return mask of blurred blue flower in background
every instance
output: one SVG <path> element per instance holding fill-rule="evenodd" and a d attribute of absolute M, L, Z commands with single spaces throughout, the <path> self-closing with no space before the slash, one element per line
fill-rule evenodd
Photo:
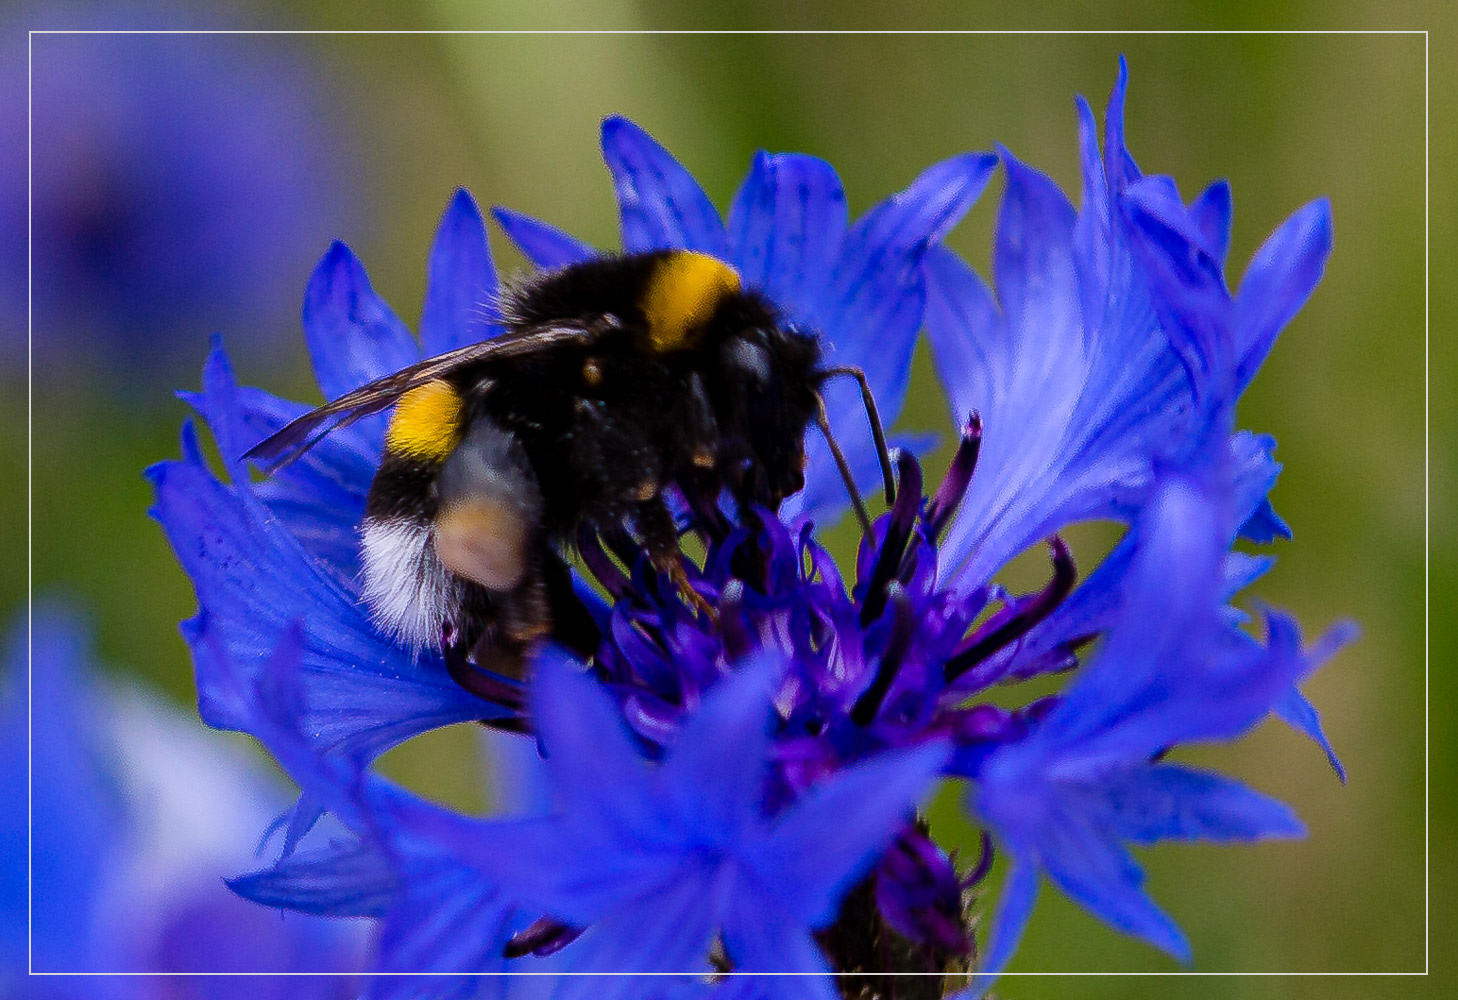
<path fill-rule="evenodd" d="M 1231 547 L 1290 535 L 1266 499 L 1278 471 L 1271 439 L 1235 430 L 1234 405 L 1279 332 L 1319 282 L 1332 239 L 1324 200 L 1298 211 L 1263 245 L 1234 296 L 1224 278 L 1231 196 L 1218 182 L 1187 207 L 1168 178 L 1142 175 L 1124 146 L 1122 64 L 1099 149 L 1091 109 L 1079 102 L 1084 201 L 1078 212 L 1047 177 L 1001 151 L 1007 176 L 993 257 L 998 294 L 938 242 L 980 192 L 996 160 L 973 153 L 939 165 L 849 227 L 835 174 L 810 157 L 760 155 L 724 224 L 692 177 L 644 131 L 619 118 L 604 123 L 602 147 L 615 181 L 627 250 L 677 245 L 721 256 L 825 336 L 832 363 L 863 363 L 886 412 L 900 408 L 916 333 L 925 321 L 962 441 L 941 484 L 924 492 L 922 466 L 908 450 L 897 454 L 898 493 L 844 575 L 815 539 L 811 519 L 835 515 L 828 461 L 811 452 L 810 493 L 772 510 L 689 518 L 705 556 L 685 569 L 702 604 L 689 603 L 641 554 L 581 540 L 579 590 L 602 635 L 585 673 L 559 649 L 542 650 L 528 684 L 497 677 L 467 693 L 437 650 L 404 650 L 377 630 L 359 594 L 357 525 L 384 434 L 383 414 L 337 430 L 261 484 L 238 456 L 305 408 L 235 384 L 227 357 L 215 343 L 193 404 L 219 444 L 227 478 L 210 469 L 189 423 L 180 460 L 155 465 L 156 515 L 196 588 L 200 612 L 185 624 L 205 721 L 254 734 L 304 789 L 277 864 L 233 881 L 239 893 L 272 906 L 383 921 L 377 969 L 442 972 L 839 970 L 847 996 L 857 971 L 981 972 L 980 992 L 1010 959 L 1043 877 L 1110 924 L 1188 959 L 1185 939 L 1148 897 L 1127 846 L 1169 839 L 1246 840 L 1297 835 L 1302 828 L 1287 808 L 1229 779 L 1165 759 L 1184 744 L 1235 738 L 1274 712 L 1332 752 L 1298 685 L 1351 634 L 1342 627 L 1305 649 L 1294 621 L 1272 610 L 1259 640 L 1230 601 L 1272 563 Z M 537 807 L 516 818 L 460 817 L 385 782 L 369 769 L 381 751 L 428 728 L 471 719 L 536 736 L 519 740 Z M 327 398 L 417 360 L 420 349 L 339 243 L 320 262 L 305 298 L 306 335 Z M 491 335 L 493 318 L 476 307 L 497 285 L 478 211 L 463 192 L 446 209 L 432 253 L 420 338 L 427 354 Z M 966 865 L 913 812 L 934 776 L 959 783 L 983 838 L 980 857 Z M 545 224 L 499 209 L 496 217 L 537 264 L 560 267 L 596 252 Z M 1061 529 L 1095 517 L 1123 521 L 1128 534 L 1081 586 Z M 1011 558 L 1046 541 L 1052 576 L 1040 591 L 1015 594 L 997 581 Z M 830 995 L 832 982 L 728 977 L 723 995 Z M 972 933 L 994 850 L 1012 863 L 980 952 Z M 516 982 L 442 978 L 413 988 L 445 997 L 525 989 Z M 1004 685 L 1078 670 L 1060 691 L 1008 708 Z M 320 849 L 294 849 L 325 809 L 351 834 Z M 855 398 L 832 397 L 832 421 L 860 420 Z M 662 996 L 706 990 L 691 978 L 654 982 Z M 592 980 L 567 980 L 541 989 L 591 993 Z"/>
<path fill-rule="evenodd" d="M 114 378 L 119 369 L 132 377 L 173 378 L 199 328 L 234 330 L 243 349 L 258 357 L 290 335 L 299 269 L 327 235 L 349 221 L 356 207 L 338 164 L 350 162 L 332 124 L 325 83 L 291 45 L 276 40 L 227 35 L 39 34 L 31 42 L 33 341 L 38 374 L 63 371 L 70 377 Z M 111 11 L 109 19 L 59 6 L 27 10 L 24 26 L 117 27 L 178 20 L 181 10 L 149 3 Z M 3 124 L 8 161 L 24 166 L 27 130 L 24 51 L 13 45 L 6 50 L 7 71 L 21 86 L 7 90 Z M 24 246 L 13 241 L 0 259 L 0 296 L 12 317 L 24 316 L 27 261 Z M 27 207 L 24 184 L 7 186 L 0 212 L 7 233 L 25 233 Z M 3 360 L 14 367 L 25 364 L 24 326 L 6 329 Z"/>
<path fill-rule="evenodd" d="M 30 649 L 32 686 L 27 706 L 27 636 L 24 619 L 12 625 L 7 643 L 0 714 L 0 780 L 9 806 L 0 819 L 0 849 L 3 853 L 3 964 L 0 968 L 0 992 L 23 989 L 25 996 L 210 997 L 253 996 L 349 997 L 352 993 L 350 977 L 264 978 L 26 977 L 28 926 L 32 933 L 31 967 L 37 972 L 350 972 L 360 965 L 365 928 L 242 905 L 220 879 L 254 857 L 259 835 L 283 804 L 280 790 L 254 759 L 224 744 L 148 692 L 107 682 L 98 676 L 89 652 L 87 629 L 73 611 L 51 602 L 35 607 Z M 31 743 L 30 918 L 27 922 L 27 809 L 15 807 L 27 800 L 27 707 L 34 727 Z"/>

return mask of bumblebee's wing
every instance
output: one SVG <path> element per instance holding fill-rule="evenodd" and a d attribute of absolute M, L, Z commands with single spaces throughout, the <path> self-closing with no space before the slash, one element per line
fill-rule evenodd
<path fill-rule="evenodd" d="M 599 328 L 580 325 L 553 324 L 508 331 L 497 337 L 430 358 L 360 387 L 295 419 L 245 452 L 244 458 L 257 460 L 269 473 L 299 456 L 329 432 L 388 408 L 407 392 L 470 365 L 528 355 L 562 344 L 589 342 L 599 334 Z"/>

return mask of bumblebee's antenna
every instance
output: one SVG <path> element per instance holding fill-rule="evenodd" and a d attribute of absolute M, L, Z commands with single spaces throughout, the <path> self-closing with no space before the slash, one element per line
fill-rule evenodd
<path fill-rule="evenodd" d="M 865 537 L 869 539 L 873 538 L 871 523 L 862 498 L 855 484 L 848 464 L 832 433 L 823 397 L 816 392 L 817 411 L 816 422 L 828 445 L 853 504 L 856 515 L 860 523 Z"/>
<path fill-rule="evenodd" d="M 821 370 L 824 377 L 845 376 L 853 377 L 858 383 L 865 411 L 870 425 L 882 471 L 885 497 L 888 506 L 894 504 L 896 490 L 892 464 L 877 406 L 863 370 L 852 366 L 836 366 Z"/>

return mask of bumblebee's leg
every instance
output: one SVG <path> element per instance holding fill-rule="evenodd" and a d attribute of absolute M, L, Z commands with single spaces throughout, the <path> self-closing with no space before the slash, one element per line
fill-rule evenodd
<path fill-rule="evenodd" d="M 525 646 L 544 638 L 552 632 L 552 609 L 545 572 L 545 558 L 542 549 L 533 549 L 528 555 L 526 574 L 516 588 L 500 596 L 502 629 L 507 638 L 514 644 Z"/>
<path fill-rule="evenodd" d="M 689 477 L 679 484 L 694 514 L 694 525 L 706 547 L 721 542 L 730 534 L 731 525 L 719 506 L 719 497 L 722 485 L 717 477 L 709 473 Z"/>
<path fill-rule="evenodd" d="M 695 471 L 712 474 L 717 462 L 718 424 L 701 375 L 697 372 L 692 372 L 686 381 L 681 409 L 682 425 L 690 455 L 690 463 Z"/>
<path fill-rule="evenodd" d="M 835 366 L 824 370 L 823 375 L 826 379 L 839 375 L 849 376 L 856 380 L 859 386 L 865 412 L 871 429 L 883 476 L 885 499 L 888 506 L 894 504 L 896 492 L 895 480 L 885 434 L 876 403 L 863 370 L 852 366 Z"/>
<path fill-rule="evenodd" d="M 682 552 L 679 546 L 677 527 L 671 512 L 660 495 L 655 494 L 651 499 L 640 500 L 634 512 L 634 525 L 645 550 L 655 568 L 669 577 L 677 589 L 681 598 L 691 607 L 713 618 L 713 609 L 698 591 L 693 588 L 684 569 Z"/>
<path fill-rule="evenodd" d="M 543 559 L 544 578 L 551 625 L 551 636 L 555 641 L 585 660 L 594 656 L 601 642 L 601 633 L 592 616 L 574 589 L 571 572 L 564 560 L 554 551 L 548 550 Z"/>
<path fill-rule="evenodd" d="M 866 538 L 873 538 L 872 526 L 863 501 L 856 486 L 849 466 L 841 450 L 832 433 L 823 397 L 816 395 L 817 406 L 816 422 L 829 447 L 838 470 L 852 502 L 852 506 Z"/>

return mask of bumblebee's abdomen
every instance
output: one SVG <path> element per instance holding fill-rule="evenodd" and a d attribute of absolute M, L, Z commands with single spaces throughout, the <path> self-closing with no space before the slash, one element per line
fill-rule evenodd
<path fill-rule="evenodd" d="M 438 643 L 447 629 L 460 636 L 492 623 L 508 636 L 539 633 L 546 613 L 539 608 L 541 503 L 536 481 L 519 440 L 483 415 L 466 410 L 467 384 L 435 380 L 407 393 L 398 404 L 387 430 L 385 452 L 370 489 L 361 526 L 363 595 L 379 625 L 417 648 Z"/>
<path fill-rule="evenodd" d="M 370 488 L 360 529 L 362 564 L 362 594 L 375 620 L 383 629 L 417 650 L 440 642 L 443 627 L 464 603 L 464 584 L 445 569 L 432 546 L 432 530 L 436 509 L 434 482 L 440 465 L 387 449 Z"/>

